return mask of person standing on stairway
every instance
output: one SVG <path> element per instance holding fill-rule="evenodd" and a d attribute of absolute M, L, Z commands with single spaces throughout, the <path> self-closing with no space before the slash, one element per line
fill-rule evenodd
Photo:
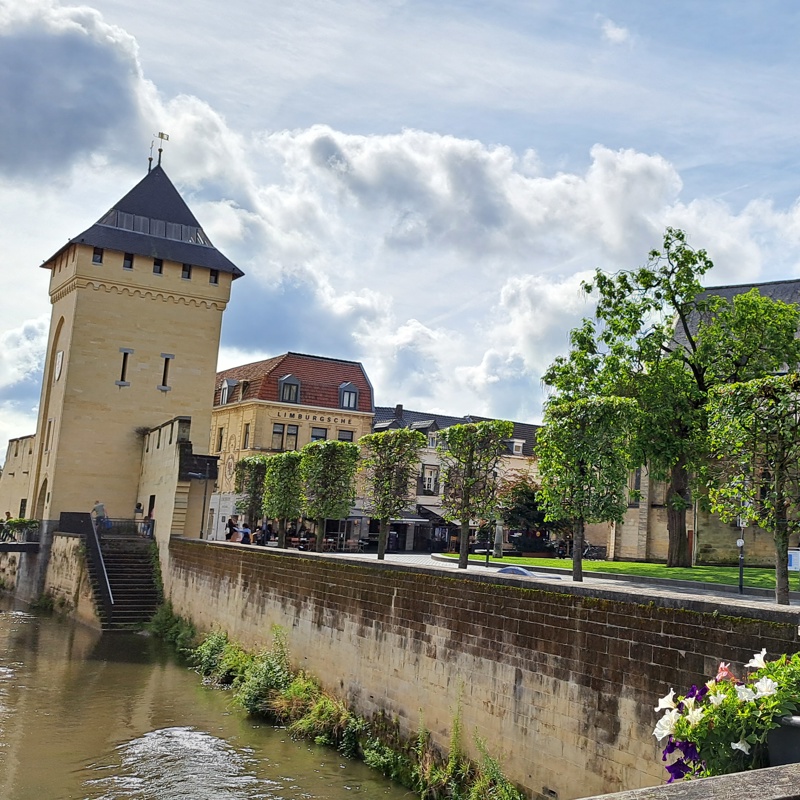
<path fill-rule="evenodd" d="M 95 524 L 95 528 L 98 532 L 108 527 L 106 511 L 104 505 L 100 500 L 96 500 L 91 512 L 94 517 Z"/>

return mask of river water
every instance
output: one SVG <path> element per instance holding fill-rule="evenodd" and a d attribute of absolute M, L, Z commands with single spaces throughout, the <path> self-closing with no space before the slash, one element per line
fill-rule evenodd
<path fill-rule="evenodd" d="M 204 686 L 198 675 L 177 662 L 165 644 L 144 635 L 101 635 L 81 625 L 29 613 L 0 596 L 0 798 L 7 800 L 337 800 L 348 798 L 410 800 L 412 794 L 392 784 L 359 762 L 349 761 L 331 749 L 292 740 L 283 729 L 257 723 L 230 704 L 231 694 Z"/>

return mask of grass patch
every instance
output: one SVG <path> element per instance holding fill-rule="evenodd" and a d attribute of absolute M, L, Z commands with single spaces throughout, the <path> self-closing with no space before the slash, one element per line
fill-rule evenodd
<path fill-rule="evenodd" d="M 584 572 L 597 572 L 611 575 L 634 576 L 737 586 L 739 579 L 739 566 L 713 566 L 701 565 L 690 568 L 678 567 L 668 567 L 664 564 L 636 562 L 583 560 L 583 568 Z M 489 564 L 498 567 L 512 565 L 537 568 L 558 568 L 571 571 L 572 564 L 571 559 L 532 558 L 506 556 L 501 559 L 490 557 Z M 744 586 L 768 589 L 775 589 L 775 573 L 773 568 L 753 567 L 744 567 Z M 447 553 L 441 555 L 457 560 L 459 555 Z M 789 587 L 793 590 L 800 590 L 797 579 L 795 587 Z"/>

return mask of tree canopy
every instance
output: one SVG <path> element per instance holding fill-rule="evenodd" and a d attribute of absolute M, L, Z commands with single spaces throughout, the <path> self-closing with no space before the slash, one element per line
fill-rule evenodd
<path fill-rule="evenodd" d="M 303 482 L 300 468 L 302 457 L 299 451 L 288 451 L 270 456 L 267 461 L 264 483 L 264 493 L 263 512 L 266 517 L 278 519 L 278 546 L 282 548 L 286 546 L 286 525 L 288 521 L 299 519 L 303 510 Z"/>
<path fill-rule="evenodd" d="M 712 509 L 726 522 L 739 516 L 773 534 L 776 551 L 776 601 L 780 604 L 789 604 L 788 563 L 789 536 L 800 531 L 800 375 L 791 374 L 749 381 L 720 387 L 711 392 L 708 406 L 710 459 L 709 468 L 711 482 L 709 494 Z"/>
<path fill-rule="evenodd" d="M 498 492 L 498 506 L 503 522 L 511 529 L 527 532 L 543 527 L 545 523 L 545 514 L 538 501 L 537 494 L 540 487 L 538 482 L 529 473 L 514 471 L 503 476 Z"/>
<path fill-rule="evenodd" d="M 585 292 L 598 295 L 594 321 L 588 318 L 570 334 L 570 354 L 556 359 L 543 378 L 564 399 L 610 396 L 633 397 L 639 405 L 641 425 L 631 442 L 655 479 L 667 479 L 668 566 L 691 566 L 685 515 L 691 504 L 690 483 L 707 454 L 705 406 L 709 389 L 724 382 L 739 381 L 763 376 L 800 360 L 800 345 L 795 337 L 800 317 L 796 307 L 766 298 L 754 290 L 730 300 L 713 291 L 704 291 L 699 280 L 714 266 L 705 251 L 690 248 L 683 231 L 667 227 L 661 250 L 651 250 L 647 266 L 611 275 L 598 270 L 592 281 L 583 284 Z"/>
<path fill-rule="evenodd" d="M 390 520 L 399 516 L 413 500 L 420 453 L 427 443 L 426 437 L 419 431 L 403 428 L 368 434 L 358 441 L 366 453 L 361 465 L 365 477 L 365 500 L 372 515 L 380 521 L 378 548 L 378 560 L 385 557 Z"/>
<path fill-rule="evenodd" d="M 513 423 L 499 420 L 488 420 L 475 423 L 454 425 L 439 432 L 438 452 L 441 460 L 443 480 L 442 509 L 444 518 L 449 521 L 459 521 L 460 528 L 459 568 L 466 569 L 468 564 L 470 520 L 490 519 L 496 516 L 497 494 L 499 479 L 497 469 L 502 456 L 508 453 L 507 440 L 513 435 Z"/>
<path fill-rule="evenodd" d="M 301 449 L 301 472 L 305 488 L 304 514 L 317 522 L 316 538 L 318 552 L 322 549 L 326 519 L 345 519 L 349 515 L 355 501 L 356 491 L 355 478 L 360 454 L 359 447 L 355 443 L 332 440 L 310 442 Z"/>
<path fill-rule="evenodd" d="M 243 495 L 237 504 L 237 510 L 244 513 L 246 519 L 251 526 L 255 525 L 261 515 L 264 496 L 264 480 L 268 461 L 271 456 L 261 455 L 253 455 L 240 460 L 236 463 L 235 472 L 235 491 Z"/>
<path fill-rule="evenodd" d="M 536 437 L 541 486 L 537 496 L 548 520 L 567 520 L 573 523 L 573 580 L 582 581 L 582 557 L 584 524 L 588 522 L 621 522 L 628 505 L 627 477 L 632 464 L 629 440 L 636 427 L 638 412 L 636 403 L 629 398 L 609 397 L 594 397 L 574 400 L 560 399 L 550 401 L 546 406 L 543 424 Z"/>

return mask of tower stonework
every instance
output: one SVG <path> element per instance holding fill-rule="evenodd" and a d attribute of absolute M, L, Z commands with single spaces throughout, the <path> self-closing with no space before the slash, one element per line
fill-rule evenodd
<path fill-rule="evenodd" d="M 43 378 L 34 457 L 30 476 L 28 514 L 39 519 L 57 519 L 62 511 L 88 511 L 99 498 L 111 517 L 131 517 L 136 504 L 146 432 L 175 417 L 190 418 L 194 438 L 205 446 L 209 430 L 222 316 L 230 296 L 232 281 L 244 274 L 213 246 L 159 164 L 93 226 L 71 240 L 41 266 L 50 270 L 51 320 Z"/>

